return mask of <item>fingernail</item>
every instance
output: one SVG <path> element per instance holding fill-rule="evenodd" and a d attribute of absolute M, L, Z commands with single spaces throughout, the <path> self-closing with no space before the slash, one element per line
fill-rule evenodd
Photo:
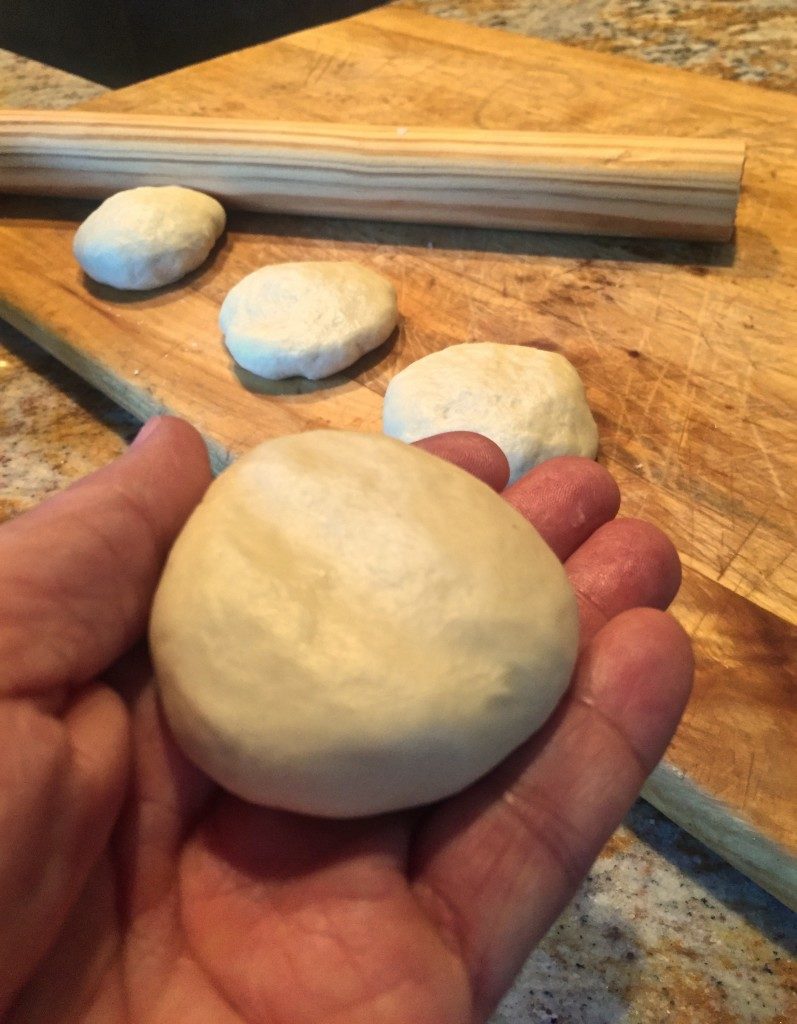
<path fill-rule="evenodd" d="M 156 416 L 151 418 L 145 423 L 136 436 L 133 441 L 131 447 L 134 447 L 146 441 L 148 437 L 156 431 L 160 424 L 161 420 L 161 416 Z"/>

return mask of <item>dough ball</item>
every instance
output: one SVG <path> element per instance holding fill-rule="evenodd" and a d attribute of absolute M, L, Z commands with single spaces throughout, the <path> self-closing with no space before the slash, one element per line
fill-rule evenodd
<path fill-rule="evenodd" d="M 265 442 L 235 463 L 214 482 L 173 547 L 155 599 L 150 628 L 151 647 L 164 709 L 176 738 L 189 757 L 225 788 L 252 802 L 321 816 L 354 817 L 427 803 L 461 789 L 494 766 L 543 723 L 567 688 L 577 651 L 576 601 L 559 560 L 527 522 L 486 485 L 433 455 L 382 436 L 318 430 Z"/>
<path fill-rule="evenodd" d="M 489 437 L 504 451 L 510 465 L 510 483 L 515 481 L 535 465 L 554 456 L 568 454 L 596 457 L 599 434 L 585 398 L 584 386 L 572 364 L 562 355 L 529 347 L 484 342 L 450 346 L 411 363 L 391 380 L 384 398 L 383 423 L 385 434 L 409 442 L 453 429 L 474 431 Z"/>
<path fill-rule="evenodd" d="M 176 281 L 203 263 L 224 229 L 226 220 L 224 209 L 215 199 L 200 192 L 177 186 L 146 186 L 123 191 L 108 198 L 85 220 L 76 233 L 73 248 L 76 259 L 88 276 L 99 282 L 121 289 L 141 290 L 156 288 Z"/>
<path fill-rule="evenodd" d="M 368 268 L 346 261 L 308 261 L 267 266 L 251 273 L 230 290 L 221 308 L 220 323 L 228 349 L 237 363 L 245 369 L 262 377 L 276 380 L 297 375 L 316 381 L 348 367 L 364 354 L 384 342 L 395 328 L 398 318 L 395 289 L 389 281 Z"/>

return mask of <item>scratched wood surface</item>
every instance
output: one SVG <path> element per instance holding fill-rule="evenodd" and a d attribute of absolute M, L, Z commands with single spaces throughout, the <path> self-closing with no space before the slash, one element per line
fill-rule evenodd
<path fill-rule="evenodd" d="M 385 123 L 741 137 L 749 146 L 736 237 L 727 245 L 676 244 L 254 215 L 232 215 L 229 231 L 211 261 L 183 283 L 151 293 L 127 296 L 85 281 L 70 256 L 71 237 L 91 205 L 76 201 L 1 199 L 0 214 L 0 313 L 141 417 L 163 408 L 184 415 L 204 432 L 219 463 L 265 437 L 318 425 L 378 430 L 382 395 L 389 378 L 406 363 L 444 344 L 485 339 L 550 346 L 566 354 L 584 378 L 601 433 L 601 460 L 617 477 L 624 491 L 624 513 L 653 519 L 673 537 L 685 562 L 685 582 L 675 610 L 695 640 L 698 668 L 695 697 L 663 764 L 645 790 L 650 799 L 788 903 L 797 901 L 797 782 L 793 754 L 796 726 L 794 663 L 797 575 L 792 511 L 795 455 L 795 327 L 797 323 L 797 98 L 435 19 L 408 11 L 384 9 L 182 70 L 102 97 L 86 109 Z M 353 258 L 375 267 L 397 284 L 403 323 L 391 341 L 349 373 L 318 384 L 290 382 L 268 387 L 233 369 L 215 324 L 219 305 L 231 284 L 262 263 L 305 258 Z"/>

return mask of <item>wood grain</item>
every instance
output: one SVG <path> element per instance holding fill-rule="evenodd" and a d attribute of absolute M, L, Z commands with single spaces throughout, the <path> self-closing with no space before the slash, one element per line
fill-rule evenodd
<path fill-rule="evenodd" d="M 175 183 L 209 192 L 229 208 L 378 220 L 708 241 L 728 241 L 732 236 L 744 158 L 744 145 L 737 140 L 715 140 L 409 126 L 394 126 L 62 111 L 0 111 L 0 192 L 102 198 L 122 189 Z"/>
<path fill-rule="evenodd" d="M 88 105 L 95 110 L 384 123 L 553 131 L 743 138 L 748 152 L 734 243 L 707 244 L 597 239 L 453 228 L 234 213 L 229 232 L 208 264 L 175 288 L 129 296 L 88 284 L 70 258 L 71 234 L 91 206 L 77 201 L 2 200 L 0 305 L 9 319 L 141 416 L 167 408 L 189 417 L 210 439 L 218 461 L 276 433 L 320 424 L 378 430 L 382 392 L 393 373 L 413 359 L 452 342 L 493 340 L 549 346 L 566 354 L 583 376 L 601 433 L 601 459 L 621 481 L 625 512 L 660 523 L 675 539 L 687 569 L 677 611 L 695 640 L 699 669 L 694 699 L 667 757 L 668 769 L 721 816 L 708 822 L 676 786 L 654 778 L 651 799 L 731 858 L 738 824 L 767 840 L 745 851 L 745 869 L 784 900 L 797 900 L 793 747 L 797 724 L 794 684 L 797 560 L 794 553 L 795 329 L 797 322 L 797 138 L 797 100 L 791 97 L 394 10 L 384 9 L 133 86 Z M 296 381 L 257 390 L 251 380 L 240 380 L 223 348 L 215 319 L 223 295 L 241 276 L 265 262 L 310 258 L 354 258 L 389 276 L 398 288 L 402 321 L 398 334 L 367 362 L 320 386 Z"/>

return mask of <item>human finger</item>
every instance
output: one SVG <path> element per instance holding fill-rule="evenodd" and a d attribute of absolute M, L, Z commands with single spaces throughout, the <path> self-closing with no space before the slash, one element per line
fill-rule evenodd
<path fill-rule="evenodd" d="M 149 422 L 129 450 L 116 461 L 0 528 L 0 619 L 5 625 L 0 637 L 0 662 L 4 667 L 0 693 L 7 696 L 36 696 L 62 684 L 79 684 L 95 676 L 132 644 L 144 627 L 151 597 L 170 545 L 211 480 L 207 453 L 200 435 L 185 422 L 165 416 Z"/>
<path fill-rule="evenodd" d="M 440 434 L 414 442 L 414 446 L 436 455 L 464 469 L 499 492 L 504 488 L 509 477 L 509 466 L 504 454 L 497 444 L 483 435 L 467 431 L 454 431 Z"/>
<path fill-rule="evenodd" d="M 664 533 L 650 523 L 629 518 L 614 520 L 600 527 L 568 558 L 565 567 L 579 604 L 580 640 L 582 647 L 613 617 L 626 609 L 643 607 L 666 609 L 677 593 L 681 580 L 681 567 L 677 551 Z"/>
<path fill-rule="evenodd" d="M 503 492 L 503 497 L 533 525 L 561 560 L 568 558 L 593 532 L 616 515 L 620 504 L 619 488 L 607 470 L 590 459 L 574 456 L 561 456 L 546 461 L 535 467 Z"/>
<path fill-rule="evenodd" d="M 693 667 L 690 641 L 671 616 L 649 609 L 634 609 L 615 618 L 598 633 L 580 661 L 572 689 L 550 723 L 485 778 L 433 811 L 417 840 L 411 859 L 413 882 L 418 898 L 462 957 L 471 975 L 478 1019 L 486 1019 L 530 951 L 556 919 L 661 756 L 677 724 L 690 691 Z"/>

